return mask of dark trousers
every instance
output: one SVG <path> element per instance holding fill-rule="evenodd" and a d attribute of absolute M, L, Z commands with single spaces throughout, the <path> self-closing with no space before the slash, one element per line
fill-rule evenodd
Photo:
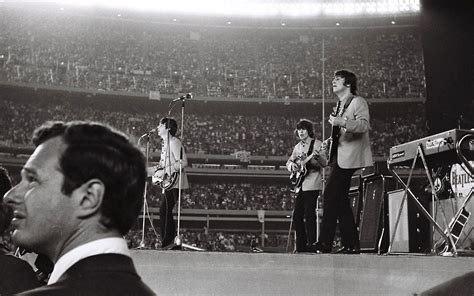
<path fill-rule="evenodd" d="M 335 163 L 332 168 L 332 171 L 327 183 L 324 194 L 323 216 L 319 241 L 320 242 L 328 246 L 332 246 L 333 241 L 335 234 L 337 223 L 339 220 L 339 228 L 341 235 L 341 239 L 342 245 L 350 247 L 355 247 L 359 245 L 358 233 L 350 205 L 350 201 L 348 195 L 350 187 L 351 178 L 356 169 L 342 169 Z"/>
<path fill-rule="evenodd" d="M 306 251 L 306 247 L 316 242 L 316 214 L 315 212 L 317 199 L 319 195 L 319 191 L 315 190 L 316 191 L 300 191 L 297 196 L 295 200 L 295 205 L 293 215 L 293 220 L 294 226 L 296 233 L 296 252 L 302 252 Z"/>
<path fill-rule="evenodd" d="M 162 247 L 165 247 L 173 242 L 176 235 L 176 229 L 172 211 L 178 198 L 179 190 L 177 189 L 171 189 L 166 191 L 165 192 L 164 197 L 160 205 L 160 227 L 162 242 Z"/>

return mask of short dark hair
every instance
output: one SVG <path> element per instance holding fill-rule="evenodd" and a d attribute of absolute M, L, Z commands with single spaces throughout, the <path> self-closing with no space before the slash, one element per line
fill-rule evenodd
<path fill-rule="evenodd" d="M 12 188 L 12 184 L 11 179 L 8 172 L 4 167 L 0 167 L 0 197 L 2 197 L 2 202 L 0 202 L 0 235 L 3 235 L 6 230 L 10 225 L 13 218 L 13 212 L 12 208 L 3 203 L 3 196 Z"/>
<path fill-rule="evenodd" d="M 309 137 L 314 138 L 313 122 L 307 119 L 303 119 L 305 118 L 299 120 L 296 126 L 295 133 L 296 137 L 298 137 L 297 129 L 306 129 L 308 133 Z"/>
<path fill-rule="evenodd" d="M 117 229 L 122 235 L 126 234 L 137 219 L 142 206 L 146 175 L 145 159 L 141 151 L 132 144 L 125 135 L 118 131 L 101 123 L 78 121 L 67 122 L 57 121 L 50 121 L 35 130 L 33 136 L 33 142 L 36 147 L 48 140 L 55 137 L 60 137 L 66 145 L 64 152 L 59 157 L 59 166 L 65 178 L 61 189 L 64 194 L 69 195 L 77 188 L 89 180 L 96 178 L 102 181 L 106 187 L 101 207 L 102 217 L 100 221 L 105 227 Z"/>
<path fill-rule="evenodd" d="M 172 118 L 167 118 L 165 117 L 160 120 L 161 125 L 162 124 L 164 124 L 167 129 L 169 129 L 170 134 L 173 136 L 175 136 L 177 132 L 178 128 L 176 120 Z"/>
<path fill-rule="evenodd" d="M 356 75 L 352 72 L 348 70 L 336 70 L 334 74 L 335 78 L 337 76 L 344 78 L 344 85 L 350 85 L 350 92 L 354 95 L 358 94 L 357 93 L 357 79 Z"/>

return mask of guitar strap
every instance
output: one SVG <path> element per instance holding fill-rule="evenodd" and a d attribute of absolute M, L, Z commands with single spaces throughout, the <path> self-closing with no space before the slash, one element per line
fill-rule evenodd
<path fill-rule="evenodd" d="M 350 104 L 354 98 L 356 96 L 352 95 L 346 102 L 344 105 L 343 109 L 341 113 L 341 115 L 343 114 Z"/>
<path fill-rule="evenodd" d="M 313 139 L 310 144 L 307 154 L 308 155 L 310 155 L 312 152 L 314 147 L 315 139 Z"/>
<path fill-rule="evenodd" d="M 348 98 L 343 107 L 344 108 L 340 108 L 340 101 L 338 101 L 336 109 L 336 115 L 338 116 L 342 116 L 342 115 L 347 109 L 350 104 L 354 98 L 355 96 L 353 95 L 349 98 Z M 338 139 L 340 135 L 340 127 L 339 127 L 335 136 L 336 139 Z"/>
<path fill-rule="evenodd" d="M 341 115 L 339 114 L 340 110 L 341 101 L 338 100 L 336 107 L 336 111 L 335 112 L 336 116 L 337 116 Z"/>
<path fill-rule="evenodd" d="M 307 152 L 307 156 L 311 154 L 313 150 L 315 141 L 315 140 L 314 138 L 311 142 Z M 306 176 L 305 174 L 304 176 L 302 176 L 301 181 L 301 185 L 302 187 L 302 183 L 303 183 Z M 309 170 L 308 164 L 309 166 L 310 161 L 308 161 L 305 165 L 307 170 Z"/>

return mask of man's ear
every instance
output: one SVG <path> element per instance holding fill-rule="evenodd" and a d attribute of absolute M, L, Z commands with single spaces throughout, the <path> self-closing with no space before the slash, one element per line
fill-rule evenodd
<path fill-rule="evenodd" d="M 97 179 L 91 179 L 83 184 L 75 190 L 75 194 L 78 194 L 78 204 L 79 218 L 82 218 L 90 216 L 96 213 L 100 210 L 104 196 L 105 190 L 105 186 L 101 180 Z"/>

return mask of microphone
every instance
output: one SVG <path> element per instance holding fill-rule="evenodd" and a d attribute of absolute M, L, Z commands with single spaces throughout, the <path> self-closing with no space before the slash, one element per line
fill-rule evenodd
<path fill-rule="evenodd" d="M 182 100 L 188 100 L 193 98 L 192 93 L 188 93 L 184 95 L 183 95 L 178 98 L 172 100 L 172 102 L 174 102 Z"/>
<path fill-rule="evenodd" d="M 155 128 L 151 130 L 141 136 L 140 138 L 143 138 L 148 136 L 158 130 L 156 129 L 158 128 Z"/>

